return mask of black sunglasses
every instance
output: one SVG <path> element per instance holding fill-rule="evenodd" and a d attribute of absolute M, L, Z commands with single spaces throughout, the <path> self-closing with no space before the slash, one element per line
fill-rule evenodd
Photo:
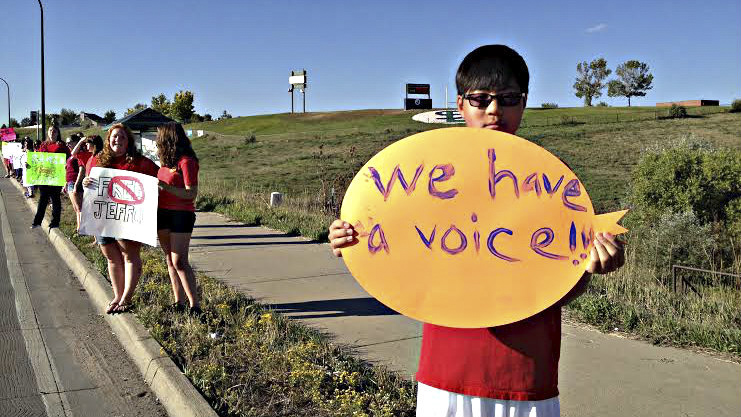
<path fill-rule="evenodd" d="M 469 94 L 464 96 L 463 98 L 469 101 L 470 105 L 481 109 L 486 108 L 490 105 L 492 101 L 496 99 L 498 106 L 503 106 L 510 107 L 519 105 L 527 93 L 518 93 L 512 92 L 510 93 L 495 94 L 481 93 Z"/>

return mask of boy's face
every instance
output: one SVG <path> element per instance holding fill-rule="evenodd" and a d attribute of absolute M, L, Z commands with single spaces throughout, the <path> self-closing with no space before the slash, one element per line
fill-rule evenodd
<path fill-rule="evenodd" d="M 468 127 L 483 128 L 500 131 L 513 134 L 517 131 L 520 125 L 526 104 L 526 96 L 522 98 L 521 102 L 517 105 L 513 106 L 508 106 L 500 105 L 495 98 L 488 106 L 484 108 L 475 107 L 470 104 L 469 100 L 459 95 L 457 98 L 457 104 L 458 110 L 464 119 Z M 516 93 L 520 93 L 520 89 L 517 83 L 513 83 L 504 88 L 496 90 L 471 90 L 466 92 L 466 95 L 481 93 L 495 94 Z"/>

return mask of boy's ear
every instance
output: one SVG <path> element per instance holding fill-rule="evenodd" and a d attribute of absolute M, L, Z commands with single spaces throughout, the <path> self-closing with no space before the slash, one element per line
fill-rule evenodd
<path fill-rule="evenodd" d="M 528 96 L 527 92 L 523 98 L 523 109 L 527 108 L 526 107 Z"/>
<path fill-rule="evenodd" d="M 459 95 L 458 95 L 456 100 L 458 112 L 462 114 L 463 110 L 463 106 L 464 102 L 463 96 Z"/>

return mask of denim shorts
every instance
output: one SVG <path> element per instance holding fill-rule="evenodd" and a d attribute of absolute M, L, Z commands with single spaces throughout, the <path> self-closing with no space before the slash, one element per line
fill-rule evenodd
<path fill-rule="evenodd" d="M 67 181 L 66 187 L 67 193 L 70 194 L 74 193 L 75 189 L 75 181 L 69 181 L 68 183 Z"/>
<path fill-rule="evenodd" d="M 107 245 L 116 242 L 116 238 L 112 237 L 99 236 L 95 236 L 95 242 L 100 245 Z"/>

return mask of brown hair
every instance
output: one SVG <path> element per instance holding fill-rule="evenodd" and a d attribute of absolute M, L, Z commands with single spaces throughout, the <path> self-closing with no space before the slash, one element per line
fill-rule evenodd
<path fill-rule="evenodd" d="M 110 147 L 110 138 L 115 129 L 119 129 L 125 132 L 128 140 L 126 153 L 125 154 L 127 163 L 132 164 L 134 160 L 142 156 L 135 144 L 135 139 L 130 129 L 122 124 L 119 123 L 114 125 L 109 129 L 103 145 L 103 149 L 97 158 L 98 160 L 98 166 L 103 167 L 110 167 L 112 164 L 115 157 Z"/>
<path fill-rule="evenodd" d="M 176 122 L 168 122 L 158 128 L 157 140 L 156 141 L 158 152 L 158 156 L 163 167 L 173 168 L 176 167 L 181 157 L 186 156 L 198 160 L 194 151 L 192 148 L 190 140 L 187 136 L 181 124 Z"/>

